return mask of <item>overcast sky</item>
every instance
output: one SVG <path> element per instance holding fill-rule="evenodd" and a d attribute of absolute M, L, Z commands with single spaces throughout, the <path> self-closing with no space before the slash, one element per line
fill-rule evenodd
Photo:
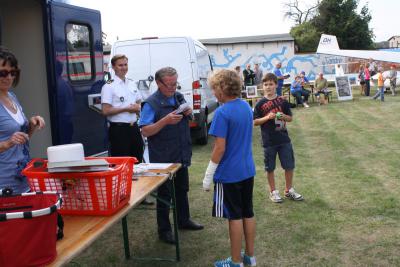
<path fill-rule="evenodd" d="M 239 0 L 145 0 L 65 0 L 72 4 L 100 10 L 102 18 L 102 29 L 107 35 L 107 41 L 111 43 L 117 39 L 121 40 L 155 36 L 161 37 L 170 36 L 190 36 L 196 39 L 260 35 L 284 33 L 289 32 L 293 22 L 283 18 L 284 14 L 283 4 L 287 0 L 251 0 L 247 1 Z M 387 41 L 391 36 L 400 34 L 400 22 L 399 18 L 400 6 L 400 0 L 360 0 L 359 8 L 367 3 L 373 19 L 370 24 L 376 37 L 375 41 Z M 309 6 L 316 2 L 315 0 L 299 0 L 301 7 Z"/>

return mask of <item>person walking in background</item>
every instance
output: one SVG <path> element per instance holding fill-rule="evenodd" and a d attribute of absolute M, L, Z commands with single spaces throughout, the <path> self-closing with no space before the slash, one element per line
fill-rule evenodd
<path fill-rule="evenodd" d="M 315 81 L 315 85 L 316 93 L 314 94 L 317 98 L 318 101 L 320 105 L 323 104 L 328 104 L 329 91 L 328 90 L 328 81 L 323 77 L 323 73 L 321 72 L 318 77 Z M 322 93 L 323 97 L 319 97 Z"/>
<path fill-rule="evenodd" d="M 202 230 L 203 226 L 191 220 L 190 216 L 188 195 L 189 187 L 189 175 L 188 168 L 191 164 L 192 149 L 189 122 L 192 115 L 192 109 L 188 107 L 180 113 L 176 113 L 177 108 L 186 102 L 183 95 L 176 91 L 178 83 L 177 81 L 178 77 L 177 71 L 171 67 L 163 67 L 155 73 L 155 80 L 158 87 L 158 90 L 146 99 L 143 104 L 140 122 L 142 133 L 148 139 L 149 157 L 151 163 L 178 163 L 183 164 L 174 177 L 178 225 L 178 229 L 196 230 Z M 171 202 L 172 192 L 172 180 L 169 179 L 157 189 L 157 194 L 162 200 L 157 199 L 157 222 L 159 239 L 164 242 L 170 244 L 175 244 L 176 240 L 172 234 L 172 230 L 169 218 L 170 207 L 167 203 Z"/>
<path fill-rule="evenodd" d="M 255 84 L 254 81 L 255 75 L 253 70 L 251 70 L 251 66 L 250 64 L 246 64 L 246 69 L 244 70 L 243 71 L 244 86 L 251 86 Z"/>
<path fill-rule="evenodd" d="M 9 90 L 18 85 L 20 77 L 20 71 L 17 59 L 14 54 L 4 48 L 0 48 L 0 171 L 0 190 L 7 189 L 11 189 L 13 194 L 21 194 L 29 191 L 30 189 L 27 179 L 21 172 L 30 160 L 29 149 L 29 140 L 36 131 L 45 127 L 44 119 L 40 116 L 32 116 L 29 120 L 26 118 L 22 108 L 15 94 Z"/>
<path fill-rule="evenodd" d="M 390 80 L 390 86 L 392 93 L 393 96 L 397 95 L 396 94 L 396 88 L 397 74 L 396 67 L 393 63 L 390 68 L 389 77 L 388 77 Z"/>
<path fill-rule="evenodd" d="M 369 69 L 369 63 L 366 63 L 364 70 L 365 87 L 365 96 L 369 96 L 370 94 L 370 79 L 371 77 Z"/>
<path fill-rule="evenodd" d="M 382 73 L 383 69 L 380 67 L 378 70 L 378 84 L 377 91 L 373 98 L 374 100 L 378 98 L 380 96 L 381 101 L 383 102 L 384 100 L 384 81 Z"/>
<path fill-rule="evenodd" d="M 273 73 L 277 76 L 278 82 L 277 89 L 276 87 L 276 92 L 278 96 L 282 96 L 282 89 L 284 82 L 285 78 L 286 79 L 290 77 L 287 75 L 286 76 L 282 75 L 281 70 L 280 70 L 282 66 L 281 62 L 278 62 L 275 66 Z"/>
<path fill-rule="evenodd" d="M 255 171 L 255 167 L 252 154 L 252 132 L 253 128 L 252 111 L 248 104 L 239 98 L 241 86 L 239 77 L 234 72 L 227 70 L 219 70 L 208 80 L 215 96 L 222 105 L 216 111 L 209 133 L 216 137 L 210 161 L 203 180 L 203 188 L 208 192 L 214 180 L 214 202 L 212 213 L 214 217 L 222 217 L 228 219 L 230 241 L 231 247 L 231 257 L 214 263 L 215 267 L 242 267 L 243 263 L 247 266 L 256 266 L 256 260 L 254 256 L 255 226 L 255 221 L 253 209 L 253 190 Z M 241 255 L 242 239 L 243 234 L 245 241 L 245 250 Z"/>
<path fill-rule="evenodd" d="M 254 74 L 255 72 L 254 84 L 257 86 L 261 84 L 262 83 L 263 73 L 262 69 L 259 68 L 259 63 L 255 63 L 254 66 Z"/>
<path fill-rule="evenodd" d="M 293 187 L 293 177 L 295 165 L 295 161 L 293 149 L 289 135 L 285 124 L 292 121 L 292 114 L 289 103 L 286 99 L 277 95 L 276 91 L 278 79 L 273 73 L 267 73 L 263 79 L 263 84 L 264 96 L 257 104 L 254 110 L 254 126 L 260 126 L 263 146 L 264 150 L 264 156 L 265 170 L 267 174 L 268 183 L 270 188 L 270 199 L 275 203 L 281 203 L 283 200 L 275 186 L 275 179 L 274 172 L 276 165 L 276 158 L 278 154 L 282 167 L 285 171 L 285 197 L 297 201 L 303 200 L 303 196 L 297 193 Z"/>
<path fill-rule="evenodd" d="M 364 66 L 362 63 L 359 68 L 359 72 L 358 77 L 360 85 L 360 95 L 365 95 L 365 92 L 366 88 L 365 90 L 366 85 L 365 78 L 364 70 Z"/>
<path fill-rule="evenodd" d="M 290 91 L 291 93 L 296 99 L 297 104 L 301 104 L 302 105 L 306 108 L 309 108 L 309 105 L 307 103 L 309 95 L 309 91 L 302 88 L 302 79 L 300 75 L 297 75 L 291 85 Z M 303 98 L 304 95 L 304 100 Z"/>

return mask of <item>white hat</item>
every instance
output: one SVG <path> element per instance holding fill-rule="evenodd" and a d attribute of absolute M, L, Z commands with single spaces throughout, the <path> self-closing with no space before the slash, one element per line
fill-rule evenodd
<path fill-rule="evenodd" d="M 48 162 L 47 167 L 50 168 L 70 167 L 85 166 L 89 166 L 93 165 L 93 161 L 89 160 L 85 160 L 84 153 L 83 145 L 80 143 L 76 143 L 74 144 L 60 145 L 56 146 L 52 146 L 47 148 L 47 152 Z"/>

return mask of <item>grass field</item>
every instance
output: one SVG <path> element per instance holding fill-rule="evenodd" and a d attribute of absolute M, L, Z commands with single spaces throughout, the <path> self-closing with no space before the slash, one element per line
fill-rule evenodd
<path fill-rule="evenodd" d="M 256 254 L 259 266 L 400 266 L 400 256 L 398 251 L 400 246 L 400 167 L 400 96 L 385 95 L 385 102 L 375 101 L 362 97 L 355 91 L 355 101 L 341 102 L 335 100 L 327 106 L 318 106 L 313 103 L 310 109 L 299 108 L 293 109 L 294 121 L 287 126 L 295 149 L 296 165 L 294 183 L 296 190 L 305 196 L 305 202 L 295 202 L 286 200 L 281 204 L 272 203 L 268 198 L 266 178 L 263 171 L 263 159 L 259 128 L 254 129 L 253 152 L 257 170 L 254 192 L 254 207 L 257 223 Z M 180 231 L 182 261 L 178 263 L 162 262 L 124 261 L 121 225 L 117 224 L 67 266 L 211 266 L 214 261 L 229 256 L 229 240 L 225 220 L 211 218 L 212 194 L 203 192 L 201 188 L 202 178 L 210 157 L 211 144 L 206 146 L 193 146 L 193 165 L 190 169 L 191 177 L 190 205 L 193 219 L 204 224 L 205 230 L 198 232 Z M 143 256 L 174 256 L 174 247 L 160 243 L 157 238 L 155 211 L 133 210 L 128 217 L 132 254 Z M 284 187 L 283 173 L 280 169 L 276 172 L 278 189 L 282 192 Z"/>

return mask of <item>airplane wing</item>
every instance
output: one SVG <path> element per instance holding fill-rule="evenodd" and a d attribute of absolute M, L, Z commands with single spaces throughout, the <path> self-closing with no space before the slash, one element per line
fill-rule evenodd
<path fill-rule="evenodd" d="M 372 58 L 374 60 L 378 61 L 382 61 L 396 63 L 400 63 L 400 52 L 394 52 L 374 50 L 343 50 L 339 48 L 336 36 L 322 34 L 321 37 L 318 48 L 316 53 L 320 54 L 324 54 L 341 56 L 357 58 L 368 59 Z"/>

